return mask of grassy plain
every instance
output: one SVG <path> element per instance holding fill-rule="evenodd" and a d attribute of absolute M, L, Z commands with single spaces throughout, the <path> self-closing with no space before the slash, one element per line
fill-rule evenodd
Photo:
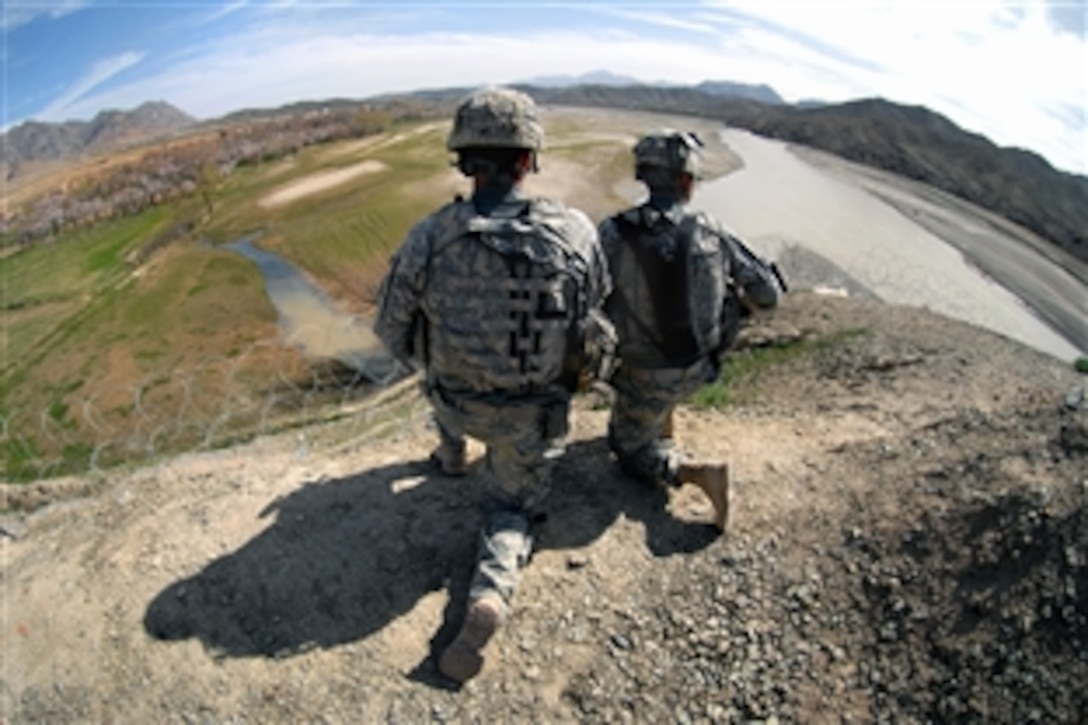
<path fill-rule="evenodd" d="M 798 358 L 845 343 L 853 338 L 870 334 L 865 328 L 850 328 L 824 336 L 811 339 L 798 339 L 781 342 L 770 345 L 739 349 L 728 354 L 722 361 L 722 368 L 717 380 L 705 386 L 691 396 L 688 402 L 697 409 L 720 409 L 734 405 L 751 403 L 756 388 L 755 383 L 766 371 L 789 363 Z"/>
<path fill-rule="evenodd" d="M 345 393 L 320 379 L 319 365 L 281 343 L 275 310 L 264 293 L 263 280 L 254 264 L 220 246 L 255 232 L 258 245 L 289 260 L 319 284 L 350 313 L 367 313 L 390 255 L 414 222 L 469 186 L 452 168 L 444 145 L 447 123 L 419 123 L 395 127 L 381 136 L 308 148 L 290 158 L 239 169 L 221 180 L 211 197 L 211 212 L 192 199 L 156 207 L 135 217 L 103 223 L 0 257 L 4 313 L 0 328 L 4 344 L 0 383 L 0 456 L 5 480 L 24 480 L 75 472 L 226 441 L 306 418 L 310 410 Z M 559 197 L 587 211 L 596 220 L 623 202 L 613 188 L 631 173 L 628 132 L 612 130 L 602 115 L 551 112 L 544 118 L 552 141 L 528 187 L 531 192 Z M 310 176 L 368 161 L 379 162 L 383 169 L 279 205 L 261 205 L 271 194 Z M 149 254 L 142 254 L 158 236 L 184 222 L 193 230 Z M 91 172 L 81 167 L 70 172 L 75 179 Z"/>

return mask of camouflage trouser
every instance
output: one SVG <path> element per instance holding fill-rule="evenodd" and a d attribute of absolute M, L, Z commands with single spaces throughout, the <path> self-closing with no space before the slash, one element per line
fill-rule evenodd
<path fill-rule="evenodd" d="M 532 549 L 531 521 L 523 511 L 500 510 L 490 512 L 480 535 L 478 546 L 476 568 L 470 585 L 469 600 L 475 600 L 489 593 L 497 593 L 506 605 L 510 604 L 520 579 L 520 572 L 528 562 Z"/>
<path fill-rule="evenodd" d="M 617 394 L 610 417 L 608 435 L 610 447 L 617 457 L 622 468 L 628 475 L 655 485 L 668 486 L 678 485 L 677 474 L 682 458 L 681 452 L 670 441 L 662 440 L 662 433 L 666 420 L 672 413 L 676 405 L 705 385 L 715 374 L 710 361 L 703 360 L 687 368 L 642 369 L 623 363 L 611 382 Z"/>
<path fill-rule="evenodd" d="M 481 538 L 477 569 L 471 587 L 470 598 L 475 598 L 488 591 L 497 592 L 508 604 L 519 579 L 519 572 L 528 559 L 531 549 L 530 522 L 550 490 L 551 475 L 555 464 L 565 451 L 565 437 L 568 431 L 569 401 L 560 401 L 546 405 L 522 404 L 503 406 L 447 398 L 436 393 L 431 394 L 434 416 L 444 443 L 451 445 L 463 445 L 465 435 L 469 435 L 483 442 L 487 449 L 488 515 Z"/>

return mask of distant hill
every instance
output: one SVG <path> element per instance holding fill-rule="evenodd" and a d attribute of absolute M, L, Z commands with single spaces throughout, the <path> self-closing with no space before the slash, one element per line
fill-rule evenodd
<path fill-rule="evenodd" d="M 919 180 L 988 209 L 1048 239 L 1088 264 L 1088 177 L 1056 170 L 1044 158 L 1023 149 L 1000 147 L 982 135 L 962 129 L 948 119 L 924 107 L 900 105 L 877 97 L 832 105 L 812 99 L 790 106 L 769 86 L 707 80 L 695 86 L 641 84 L 635 79 L 602 71 L 582 75 L 542 77 L 516 87 L 531 93 L 539 103 L 654 111 L 710 118 L 763 135 L 824 150 L 842 157 Z M 105 111 L 88 122 L 73 121 L 60 124 L 25 122 L 2 136 L 2 158 L 9 175 L 23 161 L 62 158 L 110 150 L 196 124 L 193 118 L 166 103 L 154 101 L 129 112 Z M 425 89 L 358 100 L 335 99 L 294 103 L 273 109 L 244 109 L 205 124 L 227 124 L 328 109 L 396 109 L 398 117 L 429 116 L 448 111 L 471 87 Z"/>
<path fill-rule="evenodd" d="M 195 124 L 196 119 L 166 102 L 154 101 L 145 103 L 130 111 L 112 110 L 102 111 L 89 121 L 69 121 L 58 123 L 28 121 L 16 126 L 0 136 L 0 157 L 9 176 L 22 162 L 63 159 L 84 154 L 101 153 L 145 142 L 167 133 Z"/>
<path fill-rule="evenodd" d="M 784 101 L 773 88 L 764 84 L 746 84 L 727 81 L 702 81 L 694 89 L 713 95 L 741 98 L 745 98 L 773 105 L 782 105 Z"/>
<path fill-rule="evenodd" d="M 355 99 L 334 98 L 317 101 L 300 101 L 273 108 L 251 108 L 236 110 L 221 117 L 202 123 L 207 126 L 223 126 L 238 122 L 263 121 L 275 118 L 279 118 L 326 112 L 337 112 L 347 110 L 356 110 L 364 108 L 367 104 Z"/>
<path fill-rule="evenodd" d="M 904 106 L 880 99 L 868 99 L 813 108 L 782 108 L 749 117 L 743 125 L 758 134 L 818 148 L 848 159 L 884 169 L 927 183 L 989 209 L 1053 241 L 1083 261 L 1088 261 L 1088 178 L 1057 170 L 1039 155 L 1019 148 L 1000 147 L 982 135 L 966 131 L 939 114 L 920 106 Z"/>
<path fill-rule="evenodd" d="M 540 88 L 565 89 L 581 86 L 676 88 L 685 87 L 678 84 L 663 82 L 653 82 L 647 83 L 632 76 L 616 74 L 606 70 L 598 70 L 578 75 L 560 75 L 535 77 L 517 85 Z M 714 96 L 749 99 L 772 105 L 782 105 L 784 101 L 774 89 L 765 84 L 750 84 L 719 80 L 706 80 L 692 87 L 696 90 Z"/>
<path fill-rule="evenodd" d="M 576 85 L 636 86 L 644 85 L 643 81 L 631 76 L 616 74 L 606 70 L 599 70 L 577 75 L 560 75 L 535 77 L 523 82 L 527 85 L 543 87 L 568 87 Z"/>
<path fill-rule="evenodd" d="M 806 109 L 785 108 L 758 115 L 745 124 L 752 132 L 828 151 L 842 157 L 916 179 L 994 211 L 1061 246 L 1081 260 L 1088 261 L 1088 177 L 1057 170 L 1035 153 L 1020 148 L 1000 147 L 984 136 L 964 130 L 939 114 L 919 106 L 904 106 L 877 98 Z"/>
<path fill-rule="evenodd" d="M 588 84 L 550 87 L 515 83 L 515 87 L 531 94 L 539 103 L 653 111 L 710 118 L 769 137 L 809 146 L 929 184 L 989 210 L 1040 235 L 1083 262 L 1088 263 L 1088 177 L 1055 169 L 1041 156 L 1019 148 L 1000 147 L 982 135 L 962 129 L 947 118 L 924 107 L 903 105 L 877 98 L 834 104 L 811 100 L 795 105 L 784 104 L 772 88 L 707 80 L 698 86 Z M 453 104 L 472 89 L 468 88 L 426 89 L 401 96 L 430 103 Z M 760 100 L 761 95 L 779 102 Z"/>

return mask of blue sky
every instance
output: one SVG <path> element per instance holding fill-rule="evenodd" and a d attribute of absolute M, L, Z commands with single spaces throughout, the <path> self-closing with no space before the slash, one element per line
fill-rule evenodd
<path fill-rule="evenodd" d="M 539 76 L 607 70 L 649 81 L 696 83 L 707 79 L 769 84 L 788 101 L 812 98 L 834 101 L 873 96 L 927 106 L 1002 145 L 1032 149 L 1063 170 L 1088 173 L 1086 122 L 1088 67 L 1085 0 L 794 0 L 674 2 L 488 2 L 300 0 L 278 2 L 182 0 L 0 0 L 3 127 L 31 118 L 48 121 L 86 119 L 106 108 L 126 109 L 160 98 L 199 118 L 217 117 L 238 108 L 275 106 L 293 100 L 364 96 L 422 88 L 515 82 Z"/>

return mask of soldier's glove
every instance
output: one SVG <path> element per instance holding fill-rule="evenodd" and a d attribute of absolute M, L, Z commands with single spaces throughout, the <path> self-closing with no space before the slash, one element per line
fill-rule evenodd
<path fill-rule="evenodd" d="M 615 372 L 619 363 L 616 352 L 618 338 L 613 323 L 599 310 L 594 309 L 589 312 L 584 322 L 582 345 L 583 351 L 582 365 L 578 375 L 578 390 L 586 390 L 595 379 L 606 383 Z"/>

